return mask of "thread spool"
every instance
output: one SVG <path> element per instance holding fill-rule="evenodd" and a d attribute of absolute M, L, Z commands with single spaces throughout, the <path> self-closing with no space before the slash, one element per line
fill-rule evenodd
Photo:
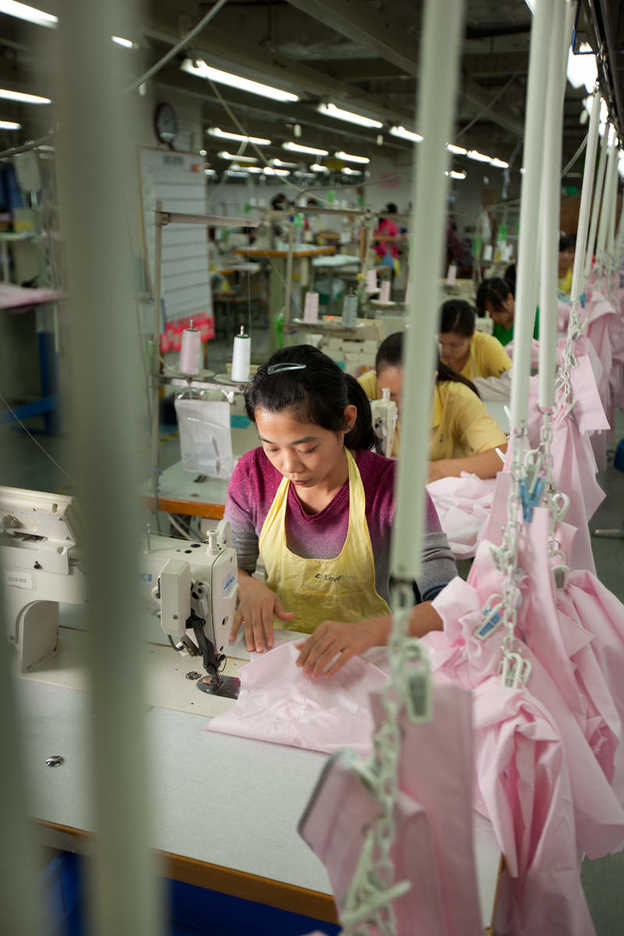
<path fill-rule="evenodd" d="M 314 323 L 318 322 L 319 298 L 319 293 L 312 291 L 306 292 L 304 308 L 304 322 L 309 323 Z"/>
<path fill-rule="evenodd" d="M 343 302 L 342 323 L 344 327 L 354 327 L 357 323 L 357 318 L 358 300 L 356 295 L 346 295 Z"/>
<path fill-rule="evenodd" d="M 179 368 L 181 373 L 189 376 L 198 375 L 201 365 L 201 332 L 191 327 L 183 331 L 182 336 Z"/>
<path fill-rule="evenodd" d="M 251 344 L 249 336 L 244 333 L 244 326 L 241 325 L 240 334 L 234 338 L 231 376 L 233 381 L 243 383 L 249 381 L 250 367 L 250 346 Z"/>
<path fill-rule="evenodd" d="M 368 270 L 366 277 L 366 288 L 368 293 L 376 292 L 378 288 L 377 279 L 377 270 Z"/>

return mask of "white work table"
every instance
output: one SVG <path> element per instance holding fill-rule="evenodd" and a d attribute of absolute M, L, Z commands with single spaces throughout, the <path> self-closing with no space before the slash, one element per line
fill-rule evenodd
<path fill-rule="evenodd" d="M 330 922 L 337 920 L 326 869 L 296 832 L 298 824 L 327 757 L 319 753 L 204 731 L 208 718 L 234 703 L 200 693 L 185 672 L 198 669 L 195 661 L 158 644 L 146 643 L 147 695 L 146 725 L 150 746 L 155 823 L 153 847 L 163 854 L 166 876 Z M 91 733 L 86 690 L 86 632 L 81 629 L 86 609 L 64 608 L 62 618 L 72 626 L 61 628 L 61 651 L 33 673 L 19 677 L 18 688 L 24 719 L 23 745 L 33 796 L 33 814 L 38 822 L 43 842 L 51 846 L 83 851 L 92 828 L 87 751 Z M 475 813 L 475 837 L 480 895 L 485 922 L 491 919 L 498 877 L 499 853 L 489 824 Z M 64 756 L 64 765 L 51 770 L 44 762 L 52 753 Z M 242 659 L 230 659 L 226 672 L 235 673 L 244 664 Z M 238 645 L 234 652 L 242 657 L 249 654 Z M 293 634 L 282 634 L 279 639 L 293 639 Z"/>

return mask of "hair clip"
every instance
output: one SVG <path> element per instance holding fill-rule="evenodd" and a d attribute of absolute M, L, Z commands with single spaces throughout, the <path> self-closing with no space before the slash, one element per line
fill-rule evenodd
<path fill-rule="evenodd" d="M 281 362 L 267 367 L 267 375 L 272 375 L 284 372 L 304 369 L 308 366 L 305 363 L 287 362 Z"/>

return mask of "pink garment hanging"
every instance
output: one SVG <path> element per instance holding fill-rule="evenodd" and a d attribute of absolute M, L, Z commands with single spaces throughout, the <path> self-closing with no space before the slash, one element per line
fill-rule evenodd
<path fill-rule="evenodd" d="M 574 712 L 567 705 L 568 691 L 563 694 L 533 650 L 525 645 L 522 652 L 532 665 L 532 671 L 526 691 L 547 710 L 557 726 L 569 766 L 578 844 L 590 857 L 599 857 L 624 845 L 624 813 L 577 720 L 582 717 L 582 702 L 576 702 Z M 470 584 L 455 578 L 434 601 L 434 606 L 444 621 L 444 631 L 430 634 L 424 638 L 432 653 L 432 669 L 466 688 L 474 688 L 498 672 L 502 634 L 497 630 L 486 640 L 478 639 L 473 633 L 483 622 L 482 611 L 491 595 L 501 592 L 502 580 L 493 563 L 488 543 L 482 540 L 473 567 Z M 562 640 L 557 634 L 558 622 L 540 611 L 534 630 L 549 628 L 548 640 L 540 635 L 532 641 L 539 653 Z M 530 605 L 528 595 L 533 585 L 528 575 L 521 584 L 523 595 L 522 608 Z M 518 625 L 518 634 L 530 631 L 533 621 L 522 617 Z M 569 671 L 558 678 L 565 690 L 569 687 Z M 517 796 L 524 796 L 520 788 Z"/>
<path fill-rule="evenodd" d="M 368 828 L 380 812 L 380 805 L 352 767 L 348 752 L 340 752 L 331 758 L 324 770 L 299 825 L 299 833 L 326 866 L 340 915 L 354 873 L 357 867 Z M 395 826 L 397 834 L 390 854 L 395 868 L 395 882 L 410 881 L 410 889 L 392 903 L 398 936 L 443 936 L 447 933 L 434 844 L 430 824 L 424 809 L 404 794 L 399 794 L 395 809 Z"/>
<path fill-rule="evenodd" d="M 433 686 L 433 718 L 429 723 L 412 724 L 404 711 L 400 717 L 402 736 L 399 766 L 400 795 L 396 815 L 397 838 L 392 852 L 397 867 L 395 881 L 410 880 L 413 888 L 394 902 L 398 936 L 478 936 L 482 931 L 473 843 L 473 816 L 472 803 L 473 763 L 471 695 L 457 686 L 442 684 Z M 300 825 L 301 834 L 327 866 L 334 892 L 340 905 L 357 863 L 366 827 L 378 813 L 379 806 L 351 767 L 348 754 L 334 756 L 324 772 Z M 371 701 L 377 727 L 384 716 L 381 693 L 372 693 Z"/>
<path fill-rule="evenodd" d="M 289 642 L 255 658 L 240 671 L 241 689 L 238 701 L 226 711 L 212 719 L 206 726 L 207 730 L 329 753 L 345 746 L 365 755 L 370 753 L 373 724 L 368 698 L 371 692 L 381 690 L 389 679 L 379 667 L 360 657 L 353 657 L 336 676 L 329 679 L 311 679 L 297 666 L 298 650 L 293 643 Z"/>
<path fill-rule="evenodd" d="M 451 477 L 443 478 L 428 484 L 427 489 L 435 505 L 442 528 L 446 534 L 452 551 L 455 558 L 465 558 L 474 556 L 481 531 L 488 519 L 494 497 L 495 479 L 481 479 L 476 475 L 463 472 L 460 478 Z"/>
<path fill-rule="evenodd" d="M 490 677 L 473 692 L 478 791 L 477 802 L 493 824 L 499 844 L 505 856 L 507 874 L 503 878 L 507 885 L 502 891 L 495 923 L 495 933 L 506 936 L 534 936 L 541 933 L 551 936 L 594 936 L 594 930 L 581 883 L 568 766 L 558 730 L 547 710 L 526 691 L 505 688 L 498 677 Z"/>
<path fill-rule="evenodd" d="M 429 722 L 412 723 L 404 709 L 399 717 L 402 734 L 399 764 L 399 786 L 401 791 L 423 807 L 430 824 L 436 851 L 438 876 L 442 894 L 446 926 L 440 933 L 450 936 L 470 936 L 481 933 L 483 928 L 479 903 L 473 840 L 473 806 L 474 760 L 472 711 L 472 694 L 445 680 L 437 680 L 433 688 L 433 716 Z M 380 694 L 372 694 L 371 701 L 377 727 L 383 718 L 383 705 Z"/>

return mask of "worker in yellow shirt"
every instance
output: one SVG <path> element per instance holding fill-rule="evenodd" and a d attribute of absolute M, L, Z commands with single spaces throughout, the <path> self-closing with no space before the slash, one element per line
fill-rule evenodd
<path fill-rule="evenodd" d="M 459 477 L 463 471 L 473 473 L 482 478 L 493 478 L 503 465 L 496 449 L 506 450 L 506 436 L 495 420 L 488 413 L 471 381 L 458 374 L 439 360 L 432 409 L 430 447 L 429 480 L 452 476 Z M 400 414 L 403 380 L 403 332 L 397 332 L 387 337 L 379 347 L 376 358 L 376 369 L 362 376 L 359 380 L 369 399 L 380 399 L 384 389 L 388 389 L 391 398 L 397 405 Z M 399 425 L 397 427 L 392 454 L 396 456 L 399 450 Z"/>
<path fill-rule="evenodd" d="M 511 384 L 510 378 L 512 362 L 498 339 L 491 335 L 475 330 L 476 311 L 466 300 L 450 299 L 442 305 L 440 313 L 439 340 L 441 360 L 456 372 L 474 383 L 481 397 L 487 399 L 510 398 Z"/>
<path fill-rule="evenodd" d="M 562 235 L 559 241 L 558 264 L 558 287 L 561 292 L 568 294 L 571 292 L 573 268 L 575 253 L 575 246 L 576 240 L 574 236 Z"/>

